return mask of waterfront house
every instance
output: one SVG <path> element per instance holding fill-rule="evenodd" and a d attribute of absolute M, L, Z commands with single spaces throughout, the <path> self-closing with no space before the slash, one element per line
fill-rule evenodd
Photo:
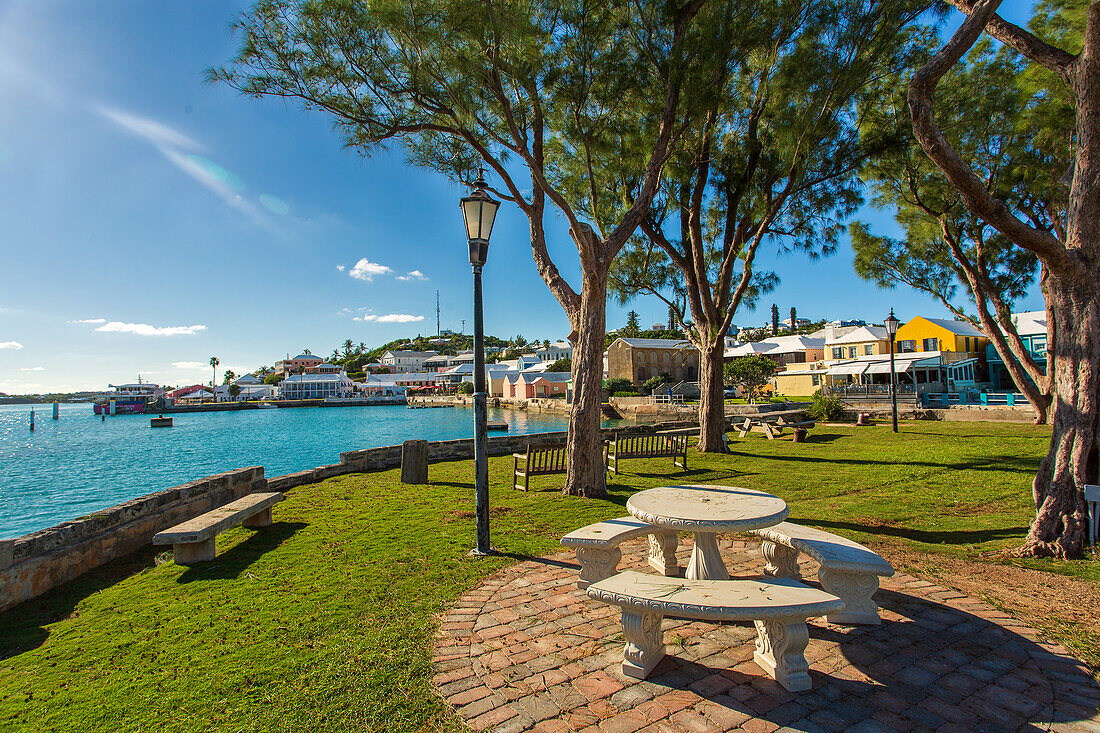
<path fill-rule="evenodd" d="M 625 338 L 619 337 L 606 350 L 608 379 L 625 378 L 639 386 L 652 377 L 667 373 L 674 382 L 698 380 L 699 354 L 696 348 L 687 340 L 664 339 Z"/>
<path fill-rule="evenodd" d="M 565 341 L 558 341 L 551 344 L 549 348 L 543 347 L 536 349 L 535 354 L 542 361 L 552 363 L 561 359 L 571 359 L 573 348 L 569 342 Z"/>
<path fill-rule="evenodd" d="M 959 388 L 975 386 L 987 380 L 987 370 L 984 360 L 986 347 L 990 341 L 985 334 L 968 322 L 929 318 L 917 316 L 899 327 L 895 337 L 895 353 L 907 355 L 934 352 L 939 352 L 941 365 L 946 369 L 945 379 L 947 391 L 954 391 Z"/>
<path fill-rule="evenodd" d="M 570 373 L 560 372 L 546 372 L 544 373 L 521 373 L 515 377 L 514 381 L 509 377 L 506 382 L 507 397 L 522 399 L 545 398 L 556 397 L 565 398 L 569 392 L 571 377 Z"/>
<path fill-rule="evenodd" d="M 353 382 L 345 372 L 341 371 L 337 374 L 297 374 L 289 376 L 279 384 L 279 393 L 281 398 L 289 400 L 314 399 L 322 399 L 330 397 L 351 397 L 354 391 Z"/>
<path fill-rule="evenodd" d="M 1047 341 L 1048 335 L 1045 311 L 1031 311 L 1012 314 L 1012 318 L 1021 340 L 1035 362 L 1045 373 L 1047 361 Z M 1008 390 L 1015 391 L 1017 388 L 1000 355 L 990 342 L 985 349 L 985 356 L 988 367 L 990 385 L 995 390 Z"/>
<path fill-rule="evenodd" d="M 442 372 L 452 366 L 452 356 L 441 354 L 437 355 L 425 360 L 422 366 L 423 370 L 430 372 Z"/>
<path fill-rule="evenodd" d="M 275 373 L 281 374 L 285 376 L 298 373 L 306 373 L 310 372 L 318 365 L 323 363 L 323 359 L 307 351 L 292 358 L 288 357 L 283 360 L 276 361 L 274 369 Z"/>
<path fill-rule="evenodd" d="M 384 353 L 379 361 L 382 365 L 389 368 L 394 373 L 410 373 L 423 371 L 426 360 L 439 355 L 434 351 L 391 350 Z"/>

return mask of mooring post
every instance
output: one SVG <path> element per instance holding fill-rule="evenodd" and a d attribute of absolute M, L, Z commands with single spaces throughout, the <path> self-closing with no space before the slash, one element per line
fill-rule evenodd
<path fill-rule="evenodd" d="M 57 420 L 59 419 L 59 402 L 53 402 L 53 406 L 52 419 Z"/>

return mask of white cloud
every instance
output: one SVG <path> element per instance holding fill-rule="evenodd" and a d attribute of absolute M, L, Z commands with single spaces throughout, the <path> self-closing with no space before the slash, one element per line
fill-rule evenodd
<path fill-rule="evenodd" d="M 336 266 L 336 269 L 341 272 L 345 271 L 346 267 L 346 265 L 342 264 Z"/>
<path fill-rule="evenodd" d="M 395 279 L 403 281 L 415 281 L 413 280 L 425 281 L 429 279 L 420 271 L 418 270 L 413 270 L 402 276 L 399 276 Z"/>
<path fill-rule="evenodd" d="M 73 324 L 101 324 L 106 323 L 106 319 L 102 318 L 93 318 L 89 319 L 82 319 L 70 320 L 66 323 Z"/>
<path fill-rule="evenodd" d="M 367 258 L 362 258 L 352 267 L 349 273 L 351 277 L 369 282 L 377 275 L 387 274 L 392 272 L 392 268 L 376 263 L 371 263 Z"/>
<path fill-rule="evenodd" d="M 406 323 L 423 321 L 425 317 L 420 315 L 400 314 L 388 314 L 382 315 L 368 314 L 361 317 L 354 317 L 354 321 L 385 323 Z"/>
<path fill-rule="evenodd" d="M 181 361 L 179 362 L 173 362 L 172 366 L 177 369 L 185 369 L 189 370 L 202 369 L 209 369 L 209 364 L 200 362 L 190 361 Z"/>
<path fill-rule="evenodd" d="M 162 336 L 191 335 L 206 330 L 206 325 L 156 327 L 141 323 L 130 323 L 111 321 L 94 329 L 98 332 L 128 333 L 143 336 Z"/>
<path fill-rule="evenodd" d="M 18 350 L 23 348 L 22 344 L 16 341 L 0 341 L 0 350 L 5 349 L 9 349 Z"/>
<path fill-rule="evenodd" d="M 38 366 L 37 367 L 21 368 L 20 367 L 20 371 L 27 372 L 31 372 L 44 371 L 44 367 Z"/>

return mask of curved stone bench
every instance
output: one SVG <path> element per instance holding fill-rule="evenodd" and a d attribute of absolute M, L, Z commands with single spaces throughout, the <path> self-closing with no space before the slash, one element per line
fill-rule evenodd
<path fill-rule="evenodd" d="M 686 580 L 627 571 L 591 585 L 586 592 L 593 599 L 621 607 L 623 631 L 626 640 L 622 670 L 625 675 L 643 680 L 665 655 L 661 625 L 664 616 L 719 621 L 754 621 L 757 631 L 755 662 L 787 690 L 793 692 L 809 690 L 812 686 L 804 653 L 808 643 L 807 618 L 820 616 L 844 608 L 844 602 L 834 595 L 787 578 L 767 580 Z"/>
<path fill-rule="evenodd" d="M 845 608 L 828 614 L 827 618 L 830 623 L 879 625 L 881 621 L 873 595 L 879 588 L 878 576 L 887 577 L 894 575 L 893 567 L 880 556 L 862 545 L 846 538 L 817 529 L 788 522 L 783 522 L 774 526 L 750 531 L 764 540 L 761 549 L 766 562 L 765 575 L 800 580 L 801 576 L 798 566 L 798 554 L 803 551 L 819 563 L 818 580 L 826 591 L 840 597 L 845 603 Z"/>
<path fill-rule="evenodd" d="M 577 587 L 582 590 L 615 574 L 621 557 L 620 543 L 649 534 L 648 561 L 651 567 L 667 576 L 676 576 L 679 570 L 675 554 L 678 544 L 677 531 L 662 529 L 628 516 L 586 526 L 568 534 L 559 541 L 564 546 L 574 548 L 581 569 Z"/>

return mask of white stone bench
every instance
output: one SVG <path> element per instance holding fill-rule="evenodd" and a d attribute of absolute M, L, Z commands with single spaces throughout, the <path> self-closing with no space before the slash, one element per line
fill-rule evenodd
<path fill-rule="evenodd" d="M 881 621 L 873 595 L 879 588 L 879 576 L 888 577 L 894 574 L 892 566 L 880 556 L 862 545 L 846 538 L 817 529 L 787 522 L 751 531 L 764 540 L 761 550 L 766 561 L 765 575 L 801 580 L 798 564 L 798 554 L 803 551 L 819 563 L 818 579 L 824 589 L 845 601 L 845 608 L 828 614 L 828 622 L 839 624 L 858 624 L 879 625 Z"/>
<path fill-rule="evenodd" d="M 843 608 L 843 601 L 831 594 L 786 578 L 767 580 L 687 580 L 626 571 L 590 586 L 586 592 L 593 599 L 621 607 L 625 640 L 623 674 L 643 680 L 665 655 L 661 625 L 664 616 L 717 621 L 754 621 L 758 633 L 754 661 L 789 692 L 808 691 L 812 686 L 805 654 L 809 636 L 805 620 Z"/>
<path fill-rule="evenodd" d="M 636 519 L 626 516 L 586 526 L 570 533 L 561 539 L 561 545 L 575 549 L 578 562 L 581 567 L 577 587 L 582 590 L 615 574 L 621 557 L 620 544 L 628 540 L 649 535 L 648 561 L 651 567 L 667 576 L 676 576 L 679 570 L 676 558 L 678 535 L 675 530 L 662 529 Z"/>
<path fill-rule="evenodd" d="M 174 561 L 183 566 L 211 560 L 215 557 L 215 541 L 216 535 L 238 524 L 252 528 L 266 527 L 272 523 L 271 507 L 276 503 L 284 500 L 285 496 L 278 492 L 249 494 L 225 505 L 188 520 L 156 534 L 153 538 L 153 545 L 173 545 Z"/>

